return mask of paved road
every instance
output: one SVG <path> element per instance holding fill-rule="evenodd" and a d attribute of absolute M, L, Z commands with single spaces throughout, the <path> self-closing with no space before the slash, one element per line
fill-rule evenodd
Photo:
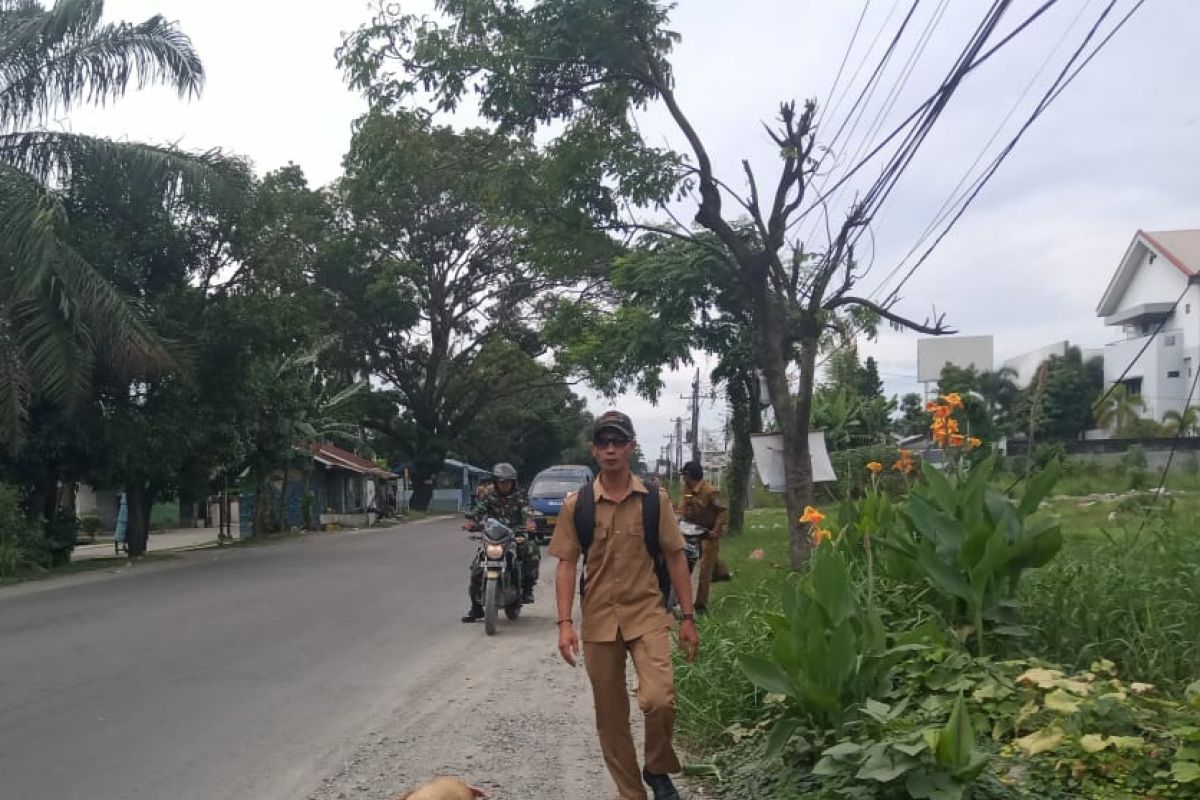
<path fill-rule="evenodd" d="M 470 544 L 457 530 L 459 522 L 445 520 L 353 535 L 321 536 L 276 546 L 190 554 L 179 562 L 141 567 L 97 578 L 90 576 L 57 586 L 27 585 L 0 591 L 0 797 L 106 800 L 178 800 L 220 798 L 289 799 L 310 796 L 320 778 L 347 761 L 365 731 L 376 729 L 411 693 L 479 649 L 481 629 L 459 624 Z M 553 602 L 545 590 L 533 612 Z"/>

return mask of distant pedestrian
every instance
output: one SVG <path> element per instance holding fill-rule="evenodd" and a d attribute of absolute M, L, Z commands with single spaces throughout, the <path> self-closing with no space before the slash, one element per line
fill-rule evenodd
<path fill-rule="evenodd" d="M 118 553 L 123 549 L 128 553 L 127 536 L 128 514 L 128 507 L 126 493 L 122 491 L 118 493 L 119 505 L 116 522 L 114 537 L 114 552 Z"/>
<path fill-rule="evenodd" d="M 699 574 L 695 603 L 698 614 L 706 612 L 712 582 L 719 577 L 719 552 L 720 540 L 726 529 L 728 513 L 721 501 L 719 491 L 715 485 L 704 479 L 703 469 L 699 463 L 692 461 L 682 467 L 684 486 L 677 512 L 685 520 L 706 529 L 709 533 L 703 544 L 702 557 L 698 566 Z"/>

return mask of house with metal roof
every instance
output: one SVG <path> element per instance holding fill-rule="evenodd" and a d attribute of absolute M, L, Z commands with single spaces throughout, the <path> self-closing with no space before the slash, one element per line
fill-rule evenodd
<path fill-rule="evenodd" d="M 1139 230 L 1126 250 L 1096 309 L 1105 324 L 1119 331 L 1120 338 L 1104 347 L 1105 385 L 1120 381 L 1131 395 L 1139 395 L 1145 403 L 1143 416 L 1160 421 L 1168 411 L 1183 411 L 1200 362 L 1200 229 L 1147 232 Z"/>

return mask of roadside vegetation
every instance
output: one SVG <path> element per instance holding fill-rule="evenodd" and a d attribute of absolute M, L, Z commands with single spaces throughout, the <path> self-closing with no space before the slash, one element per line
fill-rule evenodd
<path fill-rule="evenodd" d="M 943 438 L 950 466 L 944 472 L 899 462 L 861 464 L 867 491 L 807 514 L 818 543 L 810 569 L 797 573 L 789 568 L 785 512 L 766 508 L 749 512 L 741 535 L 725 539 L 721 551 L 736 577 L 722 588 L 703 623 L 703 656 L 695 665 L 679 664 L 680 728 L 696 759 L 691 771 L 704 777 L 726 798 L 1191 798 L 1200 796 L 1200 541 L 1194 528 L 1199 497 L 1158 498 L 1148 494 L 1100 499 L 1062 498 L 1063 469 L 1056 460 L 1034 472 L 1006 496 L 1012 477 L 998 469 L 997 458 L 969 441 Z M 901 476 L 910 489 L 896 498 L 877 488 L 886 472 Z M 952 403 L 934 407 L 934 425 L 955 426 L 962 413 Z M 1100 493 L 1110 474 L 1095 477 L 1099 492 L 1078 477 L 1072 489 Z"/>

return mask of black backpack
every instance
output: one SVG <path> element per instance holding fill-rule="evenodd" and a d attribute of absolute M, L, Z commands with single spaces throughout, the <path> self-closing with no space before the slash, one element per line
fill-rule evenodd
<path fill-rule="evenodd" d="M 642 511 L 645 546 L 652 559 L 657 580 L 663 596 L 664 607 L 667 603 L 671 586 L 669 574 L 662 553 L 659 537 L 659 520 L 661 499 L 657 482 L 646 481 L 647 492 L 642 501 Z M 593 482 L 587 482 L 578 492 L 573 516 L 573 520 L 581 548 L 585 569 L 580 578 L 580 597 L 584 594 L 585 589 L 587 556 L 594 537 L 596 501 Z"/>

